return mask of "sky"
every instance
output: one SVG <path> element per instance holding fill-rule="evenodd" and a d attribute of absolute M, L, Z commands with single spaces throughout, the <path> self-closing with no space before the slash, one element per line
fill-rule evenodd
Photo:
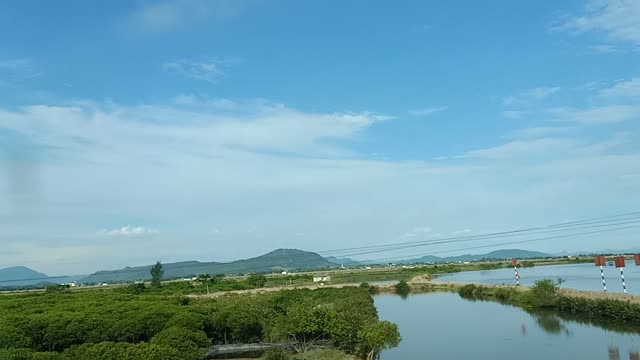
<path fill-rule="evenodd" d="M 227 261 L 259 255 L 279 247 L 317 251 L 477 234 L 640 211 L 640 2 L 632 0 L 542 1 L 328 1 L 194 0 L 59 2 L 26 0 L 2 2 L 0 15 L 0 268 L 22 264 L 53 275 L 86 273 L 162 261 Z M 518 248 L 551 252 L 638 247 L 639 229 L 619 231 L 524 244 Z M 487 240 L 494 247 L 467 251 L 464 244 L 449 244 L 362 257 L 415 256 L 434 251 L 444 256 L 467 252 L 486 252 L 506 246 Z"/>

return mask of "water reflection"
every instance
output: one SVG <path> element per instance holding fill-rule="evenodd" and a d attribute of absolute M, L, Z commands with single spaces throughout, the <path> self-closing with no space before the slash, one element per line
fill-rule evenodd
<path fill-rule="evenodd" d="M 622 324 L 611 321 L 581 317 L 574 314 L 559 314 L 548 311 L 526 311 L 518 307 L 483 301 L 466 301 L 456 294 L 444 293 L 411 295 L 405 300 L 393 295 L 382 295 L 374 297 L 380 318 L 398 323 L 403 340 L 398 348 L 385 351 L 382 355 L 382 360 L 441 359 L 468 358 L 473 359 L 508 359 L 529 360 L 552 359 L 564 360 L 568 358 L 601 360 L 610 359 L 639 359 L 637 344 L 640 324 Z"/>
<path fill-rule="evenodd" d="M 571 332 L 568 327 L 564 325 L 563 321 L 560 317 L 553 313 L 549 312 L 540 312 L 538 313 L 534 313 L 532 314 L 536 321 L 538 326 L 544 331 L 551 334 L 565 334 L 566 336 L 570 336 Z"/>
<path fill-rule="evenodd" d="M 619 348 L 616 346 L 611 346 L 608 348 L 609 358 L 611 360 L 620 360 L 620 355 Z"/>

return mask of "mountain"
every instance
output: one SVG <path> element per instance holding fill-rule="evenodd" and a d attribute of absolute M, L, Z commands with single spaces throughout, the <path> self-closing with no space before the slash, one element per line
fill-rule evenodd
<path fill-rule="evenodd" d="M 546 258 L 551 256 L 551 255 L 540 252 L 516 249 L 503 249 L 484 254 L 478 254 L 474 255 L 470 254 L 448 257 L 442 258 L 435 256 L 431 256 L 431 255 L 413 259 L 397 261 L 398 264 L 421 263 L 436 263 L 449 262 L 470 261 L 474 261 L 486 259 L 497 260 L 513 259 Z"/>
<path fill-rule="evenodd" d="M 364 265 L 362 262 L 356 261 L 349 258 L 340 258 L 331 256 L 329 257 L 325 257 L 326 260 L 330 262 L 338 265 L 351 266 L 357 266 Z"/>
<path fill-rule="evenodd" d="M 3 269 L 0 269 L 0 282 L 9 282 L 38 280 L 40 281 L 49 277 L 46 274 L 38 272 L 29 268 L 22 266 L 16 266 Z"/>
<path fill-rule="evenodd" d="M 0 290 L 7 290 L 33 288 L 42 288 L 52 284 L 61 284 L 75 282 L 82 278 L 86 277 L 86 275 L 64 276 L 47 276 L 46 274 L 38 272 L 23 266 L 18 266 L 4 269 L 0 269 Z"/>
<path fill-rule="evenodd" d="M 303 251 L 295 249 L 279 249 L 257 257 L 225 263 L 193 261 L 163 264 L 164 272 L 164 277 L 168 279 L 184 277 L 201 274 L 237 274 L 271 272 L 275 270 L 297 270 L 336 267 L 334 263 L 328 261 L 316 253 Z M 151 279 L 149 271 L 152 265 L 137 267 L 128 267 L 119 270 L 99 271 L 81 280 L 84 283 L 116 282 Z"/>

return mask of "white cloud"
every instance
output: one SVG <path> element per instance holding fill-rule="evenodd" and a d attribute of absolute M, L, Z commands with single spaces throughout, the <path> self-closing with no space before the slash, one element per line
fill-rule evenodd
<path fill-rule="evenodd" d="M 539 160 L 539 156 L 548 156 L 550 151 L 560 151 L 567 152 L 576 147 L 577 145 L 575 140 L 562 138 L 537 138 L 539 139 L 521 140 L 516 140 L 488 148 L 480 149 L 476 149 L 468 152 L 462 157 L 473 158 L 479 158 L 496 160 L 503 159 L 515 159 L 517 158 L 531 160 Z"/>
<path fill-rule="evenodd" d="M 440 112 L 448 110 L 448 106 L 440 106 L 438 107 L 430 107 L 411 110 L 408 111 L 409 114 L 415 116 L 427 116 Z"/>
<path fill-rule="evenodd" d="M 159 32 L 175 30 L 189 25 L 195 23 L 206 21 L 219 20 L 236 16 L 243 12 L 251 2 L 246 0 L 164 0 L 150 3 L 144 6 L 129 16 L 127 20 L 126 25 L 131 28 L 148 32 Z"/>
<path fill-rule="evenodd" d="M 612 86 L 607 88 L 601 89 L 599 93 L 601 96 L 615 98 L 623 98 L 627 97 L 632 98 L 640 98 L 640 78 L 632 78 L 628 80 L 623 80 L 616 83 Z"/>
<path fill-rule="evenodd" d="M 507 106 L 526 105 L 533 101 L 541 100 L 548 97 L 553 94 L 559 91 L 561 89 L 558 87 L 536 87 L 515 95 L 509 96 L 503 98 L 503 104 Z"/>
<path fill-rule="evenodd" d="M 516 130 L 511 132 L 509 135 L 505 136 L 506 138 L 527 139 L 546 137 L 552 135 L 565 135 L 576 130 L 576 127 L 546 126 L 542 126 L 538 127 L 529 127 Z"/>
<path fill-rule="evenodd" d="M 630 134 L 626 133 L 616 133 L 606 138 L 595 141 L 580 140 L 572 137 L 541 137 L 521 138 L 498 145 L 486 148 L 469 151 L 459 158 L 480 159 L 494 161 L 505 161 L 507 162 L 516 160 L 525 163 L 532 163 L 548 161 L 558 157 L 577 158 L 592 156 L 597 154 L 606 155 L 609 151 L 629 142 Z"/>
<path fill-rule="evenodd" d="M 469 150 L 462 158 L 435 161 L 366 160 L 350 151 L 348 144 L 364 135 L 371 126 L 388 118 L 367 112 L 309 112 L 261 99 L 231 99 L 233 110 L 220 110 L 231 103 L 198 95 L 187 95 L 179 101 L 131 105 L 87 101 L 61 104 L 40 104 L 17 109 L 0 108 L 0 127 L 23 135 L 29 141 L 20 145 L 21 152 L 38 151 L 38 161 L 31 163 L 38 190 L 26 192 L 20 197 L 29 203 L 28 212 L 15 210 L 10 203 L 0 201 L 0 242 L 11 245 L 28 239 L 47 245 L 61 240 L 67 249 L 80 244 L 94 250 L 104 245 L 117 255 L 102 256 L 100 249 L 90 263 L 70 251 L 66 261 L 83 262 L 87 272 L 107 267 L 152 263 L 157 257 L 166 260 L 209 260 L 246 258 L 280 247 L 295 247 L 318 251 L 343 247 L 347 241 L 353 246 L 386 243 L 404 233 L 431 235 L 425 219 L 443 229 L 459 229 L 461 217 L 474 233 L 482 233 L 487 227 L 501 229 L 555 222 L 557 218 L 593 216 L 605 209 L 631 209 L 640 202 L 640 184 L 634 176 L 640 166 L 640 154 L 634 149 L 618 146 L 623 141 L 633 144 L 633 136 L 590 141 L 568 131 L 565 138 L 540 138 L 511 140 Z M 86 237 L 102 227 L 104 219 L 136 221 L 131 227 L 105 230 L 103 236 Z M 151 231 L 139 224 L 162 224 L 162 232 L 147 236 L 106 236 L 109 231 L 119 234 Z M 24 260 L 47 259 L 45 245 L 13 257 Z M 7 172 L 0 170 L 0 199 L 12 196 Z M 233 241 L 234 247 L 217 247 L 209 253 L 213 240 Z M 212 237 L 212 217 L 225 231 Z M 535 249 L 553 251 L 554 243 L 543 243 Z M 51 268 L 68 268 L 56 259 L 47 264 Z M 576 239 L 575 246 L 584 249 L 583 239 Z"/>
<path fill-rule="evenodd" d="M 416 227 L 412 230 L 404 233 L 403 237 L 414 237 L 423 235 L 431 233 L 433 231 L 431 227 L 427 226 L 419 226 L 421 227 Z"/>
<path fill-rule="evenodd" d="M 502 112 L 503 117 L 510 119 L 519 119 L 524 117 L 530 113 L 526 111 L 512 110 L 508 110 Z"/>
<path fill-rule="evenodd" d="M 238 148 L 254 151 L 281 151 L 299 153 L 314 153 L 318 155 L 338 154 L 341 150 L 327 141 L 352 138 L 375 122 L 389 120 L 387 116 L 365 112 L 355 113 L 309 113 L 290 108 L 280 104 L 258 99 L 233 102 L 229 100 L 195 98 L 181 98 L 179 102 L 191 104 L 175 106 L 148 104 L 126 107 L 115 104 L 78 103 L 68 106 L 28 106 L 17 112 L 0 112 L 0 125 L 28 135 L 34 140 L 53 147 L 77 148 L 81 142 L 105 146 L 117 138 L 124 142 L 171 141 L 176 144 L 190 142 L 194 148 L 201 147 L 222 151 L 226 148 Z"/>
<path fill-rule="evenodd" d="M 428 233 L 432 232 L 432 228 L 427 226 L 423 226 L 421 227 L 416 227 L 414 230 L 414 232 L 423 233 Z"/>
<path fill-rule="evenodd" d="M 25 80 L 39 76 L 41 73 L 37 69 L 37 67 L 33 60 L 26 58 L 14 58 L 10 59 L 0 59 L 0 76 L 6 79 L 5 83 Z"/>
<path fill-rule="evenodd" d="M 608 124 L 621 122 L 636 118 L 640 115 L 640 108 L 636 106 L 626 105 L 604 105 L 582 109 L 566 107 L 562 107 L 549 109 L 546 111 L 553 116 L 556 121 L 573 122 L 588 125 Z"/>
<path fill-rule="evenodd" d="M 640 2 L 633 0 L 590 0 L 585 7 L 584 12 L 580 15 L 575 15 L 567 17 L 564 21 L 554 27 L 555 30 L 567 31 L 575 33 L 581 33 L 593 31 L 602 33 L 608 38 L 614 41 L 623 42 L 627 42 L 636 45 L 640 45 Z"/>
<path fill-rule="evenodd" d="M 462 229 L 464 230 L 459 230 L 451 232 L 450 234 L 455 236 L 456 235 L 461 235 L 471 233 L 471 230 L 469 229 Z"/>
<path fill-rule="evenodd" d="M 598 45 L 593 45 L 589 46 L 589 48 L 593 53 L 604 54 L 614 53 L 619 51 L 619 48 L 613 45 L 609 44 L 596 44 Z"/>
<path fill-rule="evenodd" d="M 4 59 L 0 61 L 0 70 L 15 71 L 20 71 L 27 70 L 33 67 L 33 62 L 29 59 Z"/>
<path fill-rule="evenodd" d="M 215 83 L 226 75 L 225 68 L 238 61 L 224 59 L 208 58 L 201 61 L 183 59 L 167 62 L 163 64 L 163 68 L 167 71 L 179 74 L 188 78 Z M 184 96 L 181 100 L 188 100 Z"/>
<path fill-rule="evenodd" d="M 155 234 L 158 232 L 144 227 L 127 225 L 117 229 L 107 230 L 103 230 L 98 233 L 110 236 L 143 236 Z"/>

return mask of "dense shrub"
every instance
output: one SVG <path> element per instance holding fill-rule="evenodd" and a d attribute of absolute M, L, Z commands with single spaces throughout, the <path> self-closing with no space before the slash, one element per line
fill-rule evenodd
<path fill-rule="evenodd" d="M 289 358 L 287 353 L 282 348 L 278 347 L 274 347 L 269 349 L 265 352 L 261 358 L 261 359 L 268 360 L 286 360 Z"/>
<path fill-rule="evenodd" d="M 558 299 L 558 285 L 552 281 L 547 279 L 548 280 L 540 280 L 536 281 L 534 285 L 531 289 L 531 301 L 533 306 L 538 307 L 551 307 L 555 306 Z"/>
<path fill-rule="evenodd" d="M 406 296 L 410 293 L 411 289 L 407 282 L 404 280 L 400 280 L 395 286 L 395 292 L 398 294 L 402 296 Z"/>
<path fill-rule="evenodd" d="M 44 356 L 43 360 L 144 359 L 194 359 L 202 356 L 204 349 L 216 343 L 285 342 L 312 343 L 316 338 L 325 346 L 336 347 L 352 353 L 364 340 L 359 334 L 363 328 L 378 324 L 377 311 L 367 289 L 356 288 L 305 290 L 289 290 L 257 295 L 231 295 L 215 299 L 192 299 L 187 306 L 179 305 L 178 296 L 164 294 L 172 283 L 168 283 L 158 290 L 149 289 L 140 295 L 131 294 L 124 288 L 111 290 L 75 291 L 60 293 L 17 294 L 0 297 L 0 349 L 5 348 L 0 359 L 29 360 Z"/>
<path fill-rule="evenodd" d="M 472 298 L 476 289 L 476 285 L 474 284 L 468 284 L 459 288 L 458 292 L 461 297 L 468 298 Z"/>

